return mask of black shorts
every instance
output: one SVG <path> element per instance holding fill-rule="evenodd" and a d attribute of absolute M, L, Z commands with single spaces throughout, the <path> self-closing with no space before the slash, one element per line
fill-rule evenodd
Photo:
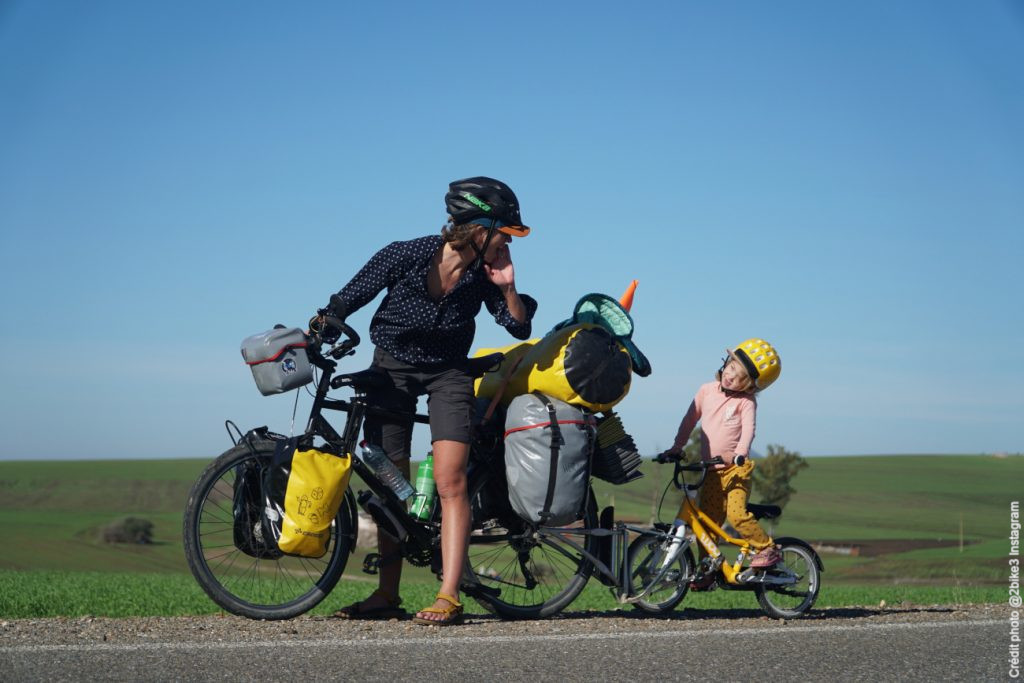
<path fill-rule="evenodd" d="M 450 440 L 468 444 L 471 440 L 472 421 L 475 405 L 473 385 L 475 379 L 467 372 L 465 360 L 426 368 L 404 363 L 378 347 L 374 353 L 372 366 L 385 371 L 391 381 L 390 386 L 368 393 L 369 404 L 392 411 L 414 413 L 419 396 L 426 394 L 432 443 L 439 440 Z M 364 424 L 364 434 L 367 441 L 381 446 L 393 462 L 410 458 L 413 420 L 391 421 L 367 415 Z"/>

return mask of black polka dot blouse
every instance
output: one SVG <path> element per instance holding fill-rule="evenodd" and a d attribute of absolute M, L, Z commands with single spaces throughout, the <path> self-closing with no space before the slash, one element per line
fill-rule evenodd
<path fill-rule="evenodd" d="M 344 303 L 343 317 L 354 312 L 371 301 L 386 287 L 387 292 L 370 324 L 370 340 L 399 360 L 410 364 L 431 365 L 467 358 L 475 333 L 475 319 L 483 303 L 497 322 L 518 339 L 527 339 L 531 332 L 531 322 L 538 303 L 530 296 L 519 294 L 527 310 L 527 320 L 521 324 L 510 315 L 503 293 L 488 278 L 482 268 L 467 270 L 453 289 L 438 301 L 430 297 L 427 286 L 427 276 L 431 258 L 443 244 L 442 238 L 438 235 L 391 243 L 375 254 L 338 295 Z"/>

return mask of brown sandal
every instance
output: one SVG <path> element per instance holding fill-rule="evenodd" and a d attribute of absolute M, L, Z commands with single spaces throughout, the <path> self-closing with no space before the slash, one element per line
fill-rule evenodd
<path fill-rule="evenodd" d="M 355 602 L 336 611 L 333 616 L 340 619 L 361 620 L 379 620 L 405 617 L 408 613 L 400 607 L 402 601 L 400 597 L 394 600 L 388 599 L 378 591 L 374 591 L 370 597 L 376 595 L 385 599 L 385 604 L 379 607 L 367 608 L 362 607 L 364 600 Z"/>
<path fill-rule="evenodd" d="M 423 625 L 446 626 L 461 624 L 464 618 L 463 605 L 454 597 L 444 593 L 439 592 L 435 598 L 444 600 L 451 604 L 446 608 L 440 608 L 431 606 L 420 610 L 417 614 L 421 613 L 442 614 L 444 618 L 435 620 L 414 616 L 412 622 Z"/>

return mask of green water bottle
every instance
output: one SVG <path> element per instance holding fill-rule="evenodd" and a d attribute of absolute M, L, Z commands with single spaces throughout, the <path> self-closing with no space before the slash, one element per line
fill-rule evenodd
<path fill-rule="evenodd" d="M 411 510 L 411 515 L 422 520 L 427 520 L 430 516 L 436 491 L 436 487 L 433 475 L 433 456 L 431 452 L 418 466 L 415 483 L 416 493 Z"/>

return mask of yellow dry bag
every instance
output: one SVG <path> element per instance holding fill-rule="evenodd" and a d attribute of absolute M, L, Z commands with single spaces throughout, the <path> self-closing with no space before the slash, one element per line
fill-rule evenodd
<path fill-rule="evenodd" d="M 541 339 L 525 342 L 501 349 L 487 349 L 479 351 L 477 355 L 497 351 L 506 352 L 506 358 L 496 372 L 488 373 L 477 381 L 476 388 L 478 397 L 491 398 L 507 378 L 508 384 L 501 401 L 505 406 L 516 396 L 537 391 L 565 402 L 597 412 L 607 411 L 624 398 L 629 390 L 632 372 L 630 353 L 601 325 L 581 323 L 556 329 Z M 516 358 L 521 358 L 516 366 Z"/>
<path fill-rule="evenodd" d="M 330 527 L 344 497 L 351 474 L 351 456 L 347 454 L 339 456 L 313 449 L 305 450 L 296 449 L 293 453 L 283 504 L 283 511 L 277 544 L 281 551 L 288 554 L 314 558 L 323 557 L 330 539 Z"/>

